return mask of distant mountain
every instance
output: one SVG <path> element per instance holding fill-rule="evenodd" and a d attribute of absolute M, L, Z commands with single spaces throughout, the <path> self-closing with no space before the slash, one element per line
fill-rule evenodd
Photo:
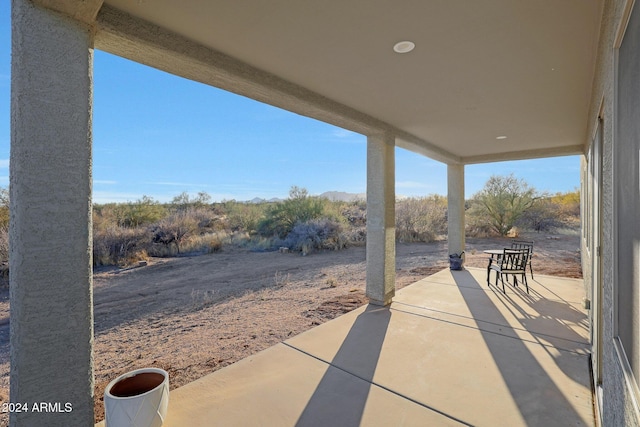
<path fill-rule="evenodd" d="M 362 201 L 366 201 L 366 193 L 359 193 L 361 194 L 334 191 L 329 191 L 321 194 L 316 197 L 325 198 L 331 201 L 341 201 L 345 202 Z M 283 199 L 277 198 L 266 199 L 258 197 L 246 201 L 246 203 L 256 204 L 263 203 L 270 203 L 283 201 Z"/>
<path fill-rule="evenodd" d="M 328 191 L 330 192 L 325 192 L 319 195 L 320 198 L 325 198 L 331 201 L 340 201 L 347 202 L 362 201 L 366 200 L 366 193 L 351 193 L 335 191 Z"/>
<path fill-rule="evenodd" d="M 256 197 L 252 199 L 247 201 L 246 203 L 258 204 L 262 203 L 266 203 L 279 202 L 283 200 L 283 199 L 278 198 L 274 198 L 268 199 L 269 200 L 262 198 Z"/>
<path fill-rule="evenodd" d="M 350 202 L 361 201 L 366 201 L 366 193 L 351 193 L 336 191 L 329 191 L 321 194 L 315 197 L 324 198 L 333 201 Z M 280 202 L 284 200 L 279 198 L 264 199 L 264 198 L 255 197 L 255 198 L 246 201 L 245 203 L 257 204 L 262 203 L 271 203 Z M 402 201 L 410 197 L 403 195 L 396 195 L 396 201 Z"/>

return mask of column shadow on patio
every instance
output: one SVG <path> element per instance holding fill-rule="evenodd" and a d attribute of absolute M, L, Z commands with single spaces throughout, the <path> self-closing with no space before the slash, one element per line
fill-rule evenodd
<path fill-rule="evenodd" d="M 455 282 L 473 318 L 478 322 L 479 330 L 523 418 L 528 425 L 560 426 L 572 419 L 573 425 L 583 425 L 580 421 L 582 417 L 577 413 L 572 404 L 532 353 L 525 340 L 517 338 L 519 332 L 508 326 L 509 322 L 490 298 L 481 285 L 471 273 L 464 271 L 451 272 Z M 576 320 L 574 310 L 567 304 L 543 302 L 541 294 L 531 297 L 519 288 L 507 287 L 507 293 L 503 294 L 501 289 L 491 288 L 506 308 L 518 319 L 517 313 L 525 319 L 521 324 L 534 338 L 554 359 L 558 365 L 568 377 L 583 382 L 588 371 L 588 358 L 581 350 L 585 347 L 582 338 L 551 315 L 529 316 L 514 298 L 519 298 L 526 304 L 533 308 L 544 307 L 558 313 L 566 312 Z M 481 327 L 482 320 L 501 325 L 500 334 Z M 584 369 L 576 370 L 576 363 L 562 363 L 568 357 L 574 360 L 581 356 L 584 360 Z M 506 347 L 503 337 L 513 337 Z M 560 352 L 556 346 L 559 341 L 561 346 Z"/>
<path fill-rule="evenodd" d="M 296 424 L 299 427 L 338 425 L 344 425 L 355 426 L 360 424 L 384 340 L 391 316 L 390 309 L 369 305 L 357 318 L 301 415 Z M 341 366 L 357 366 L 357 372 L 346 372 Z M 361 381 L 353 381 L 354 374 Z"/>

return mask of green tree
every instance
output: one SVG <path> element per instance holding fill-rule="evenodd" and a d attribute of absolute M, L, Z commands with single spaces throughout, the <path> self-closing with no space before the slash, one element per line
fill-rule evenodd
<path fill-rule="evenodd" d="M 472 197 L 472 206 L 469 213 L 473 216 L 480 217 L 485 217 L 491 229 L 500 235 L 506 235 L 518 219 L 522 216 L 525 211 L 533 205 L 537 197 L 537 193 L 535 189 L 527 184 L 524 180 L 516 178 L 513 174 L 506 176 L 492 175 L 481 190 Z"/>

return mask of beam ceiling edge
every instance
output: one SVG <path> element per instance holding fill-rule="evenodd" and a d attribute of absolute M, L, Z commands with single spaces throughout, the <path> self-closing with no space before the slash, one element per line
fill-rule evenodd
<path fill-rule="evenodd" d="M 574 146 L 558 147 L 545 149 L 541 149 L 517 151 L 464 157 L 461 159 L 464 164 L 473 164 L 488 163 L 504 161 L 524 160 L 575 155 L 580 155 L 585 153 L 585 145 L 572 145 Z"/>
<path fill-rule="evenodd" d="M 69 16 L 78 21 L 91 25 L 95 20 L 99 10 L 101 9 L 104 0 L 33 0 L 34 3 L 40 6 Z"/>

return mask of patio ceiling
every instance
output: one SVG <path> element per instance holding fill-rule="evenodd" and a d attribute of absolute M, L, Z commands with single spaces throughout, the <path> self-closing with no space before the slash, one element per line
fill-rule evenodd
<path fill-rule="evenodd" d="M 582 153 L 586 138 L 602 0 L 541 0 L 526 2 L 507 0 L 464 1 L 460 0 L 371 0 L 364 2 L 337 0 L 244 0 L 240 1 L 180 0 L 106 0 L 99 15 L 96 47 L 297 112 L 359 132 L 370 133 L 375 128 L 389 130 L 398 135 L 398 145 L 449 163 L 468 163 Z M 231 68 L 241 65 L 263 82 L 270 81 L 311 104 L 323 105 L 319 110 L 271 96 L 260 87 L 239 88 L 213 78 L 196 78 L 197 72 L 181 72 L 169 63 L 114 42 L 114 33 L 130 31 L 144 24 L 141 20 L 154 25 L 152 33 L 161 33 L 160 40 L 170 34 L 201 49 L 189 49 L 193 57 L 206 50 L 215 54 L 211 63 L 231 63 Z M 394 43 L 405 40 L 415 42 L 415 50 L 402 55 L 393 51 Z M 130 23 L 122 23 L 125 15 Z"/>

